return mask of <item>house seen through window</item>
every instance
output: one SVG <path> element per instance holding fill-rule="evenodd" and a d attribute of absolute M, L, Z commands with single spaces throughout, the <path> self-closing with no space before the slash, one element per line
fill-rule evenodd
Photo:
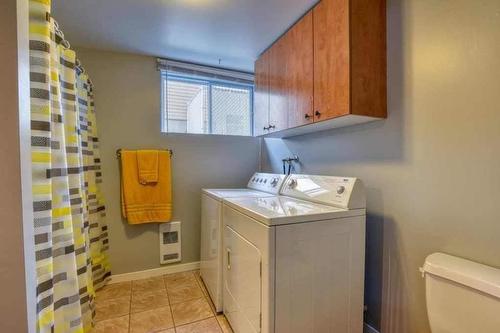
<path fill-rule="evenodd" d="M 162 131 L 169 133 L 183 133 L 229 135 L 252 136 L 253 82 L 232 77 L 231 72 L 224 70 L 224 75 L 190 70 L 176 71 L 170 70 L 173 65 L 162 71 Z"/>

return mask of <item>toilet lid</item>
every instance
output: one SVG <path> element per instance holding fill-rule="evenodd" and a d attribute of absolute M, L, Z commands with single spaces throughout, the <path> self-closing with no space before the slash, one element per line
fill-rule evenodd
<path fill-rule="evenodd" d="M 427 257 L 422 271 L 425 274 L 430 274 L 444 278 L 469 287 L 493 296 L 500 298 L 500 269 L 442 253 L 434 253 Z"/>

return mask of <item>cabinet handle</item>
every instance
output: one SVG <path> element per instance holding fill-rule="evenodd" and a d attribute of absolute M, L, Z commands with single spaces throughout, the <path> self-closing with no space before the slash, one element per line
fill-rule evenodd
<path fill-rule="evenodd" d="M 321 115 L 321 111 L 320 113 L 317 109 L 315 112 L 315 116 L 320 117 Z"/>
<path fill-rule="evenodd" d="M 265 131 L 270 129 L 270 127 L 268 127 L 264 126 L 263 129 Z"/>
<path fill-rule="evenodd" d="M 308 114 L 305 114 L 305 119 L 308 119 L 312 117 Z"/>
<path fill-rule="evenodd" d="M 274 125 L 269 125 L 269 129 L 274 129 L 277 127 Z"/>
<path fill-rule="evenodd" d="M 227 269 L 230 270 L 231 268 L 231 250 L 228 248 L 226 249 L 227 253 Z"/>

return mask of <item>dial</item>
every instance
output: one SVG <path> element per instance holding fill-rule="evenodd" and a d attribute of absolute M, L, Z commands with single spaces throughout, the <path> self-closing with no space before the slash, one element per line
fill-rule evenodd
<path fill-rule="evenodd" d="M 345 191 L 345 186 L 338 186 L 336 190 L 337 194 L 339 194 L 339 195 L 344 193 Z"/>
<path fill-rule="evenodd" d="M 279 181 L 278 178 L 273 178 L 271 181 L 271 185 L 274 187 L 276 187 Z"/>

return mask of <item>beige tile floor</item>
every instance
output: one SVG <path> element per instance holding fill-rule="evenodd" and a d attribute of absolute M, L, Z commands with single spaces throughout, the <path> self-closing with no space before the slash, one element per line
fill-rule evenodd
<path fill-rule="evenodd" d="M 98 292 L 96 298 L 96 326 L 91 333 L 228 333 L 233 333 L 224 315 L 217 315 L 209 298 L 204 285 L 199 276 L 199 271 L 189 271 L 152 278 L 108 285 Z"/>

